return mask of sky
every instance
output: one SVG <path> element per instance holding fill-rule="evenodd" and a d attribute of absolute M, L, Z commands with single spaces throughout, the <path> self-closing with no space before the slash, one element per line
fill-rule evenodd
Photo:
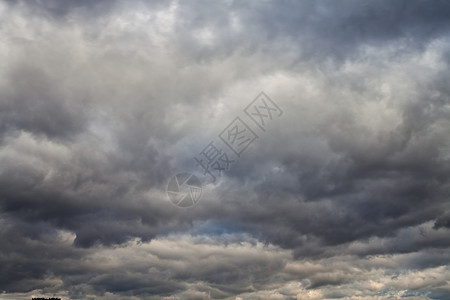
<path fill-rule="evenodd" d="M 103 300 L 178 299 L 409 299 L 450 300 L 450 1 L 392 0 L 213 1 L 63 0 L 0 0 L 0 300 L 24 300 L 35 296 Z"/>

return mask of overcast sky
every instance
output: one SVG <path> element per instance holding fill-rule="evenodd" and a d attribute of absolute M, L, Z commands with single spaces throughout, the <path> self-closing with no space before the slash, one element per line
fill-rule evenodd
<path fill-rule="evenodd" d="M 56 296 L 65 299 L 131 300 L 146 299 L 358 299 L 450 299 L 450 1 L 325 1 L 176 1 L 0 0 L 0 300 L 16 300 Z M 201 196 L 195 206 L 182 208 L 173 204 L 166 191 L 172 177 L 185 171 L 201 181 Z M 232 161 L 223 172 L 212 168 L 216 181 L 196 161 L 210 144 Z M 234 152 L 224 139 L 236 120 L 245 126 L 252 139 L 237 138 L 246 149 Z M 244 112 L 263 99 L 273 110 L 258 106 L 263 116 Z"/>

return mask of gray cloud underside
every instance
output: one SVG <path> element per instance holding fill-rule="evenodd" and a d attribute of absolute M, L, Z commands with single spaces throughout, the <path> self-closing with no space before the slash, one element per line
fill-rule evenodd
<path fill-rule="evenodd" d="M 50 1 L 4 1 L 0 5 L 0 299 L 28 299 L 30 295 L 59 295 L 66 299 L 236 299 L 388 299 L 401 296 L 413 299 L 446 299 L 450 297 L 449 247 L 450 209 L 449 198 L 450 146 L 449 29 L 450 4 L 446 1 L 274 1 L 248 2 Z M 205 184 L 201 201 L 194 209 L 178 209 L 169 203 L 165 190 L 169 177 L 180 171 L 200 172 L 191 159 L 237 115 L 262 89 L 285 111 L 282 117 L 275 119 L 224 176 L 215 184 Z"/>

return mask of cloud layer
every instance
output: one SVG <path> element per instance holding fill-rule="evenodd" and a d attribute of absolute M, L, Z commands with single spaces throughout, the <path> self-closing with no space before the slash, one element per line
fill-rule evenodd
<path fill-rule="evenodd" d="M 337 299 L 448 299 L 450 295 L 449 182 L 450 166 L 450 117 L 449 60 L 450 4 L 445 1 L 345 1 L 341 2 L 301 1 L 223 2 L 197 1 L 0 1 L 0 300 L 56 295 L 65 299 Z M 226 150 L 218 135 L 238 115 L 259 135 L 240 157 L 229 155 L 236 161 L 214 183 L 193 160 L 211 140 Z M 180 172 L 193 172 L 204 183 L 201 201 L 193 208 L 181 209 L 171 204 L 165 191 L 170 177 Z M 243 109 L 263 90 L 285 113 L 272 120 L 264 132 L 245 115 Z"/>

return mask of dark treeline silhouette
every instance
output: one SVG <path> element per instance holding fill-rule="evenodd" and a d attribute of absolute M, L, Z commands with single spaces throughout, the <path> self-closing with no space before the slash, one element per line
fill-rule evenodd
<path fill-rule="evenodd" d="M 61 300 L 61 298 L 32 298 L 32 300 Z"/>

